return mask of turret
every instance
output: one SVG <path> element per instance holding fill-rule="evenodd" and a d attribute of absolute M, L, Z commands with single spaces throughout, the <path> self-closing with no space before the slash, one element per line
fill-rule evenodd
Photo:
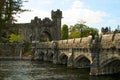
<path fill-rule="evenodd" d="M 51 16 L 51 17 L 53 21 L 54 26 L 56 30 L 57 35 L 56 35 L 54 39 L 56 40 L 60 40 L 61 38 L 61 23 L 62 15 L 62 11 L 61 11 L 58 9 L 57 11 L 53 11 L 52 9 Z"/>
<path fill-rule="evenodd" d="M 53 9 L 51 13 L 51 18 L 54 20 L 59 18 L 60 20 L 62 17 L 62 10 L 61 12 L 58 8 L 57 11 L 53 11 Z"/>

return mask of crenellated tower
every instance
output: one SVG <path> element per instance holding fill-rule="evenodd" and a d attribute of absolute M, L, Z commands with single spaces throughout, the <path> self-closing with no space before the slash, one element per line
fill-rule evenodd
<path fill-rule="evenodd" d="M 52 9 L 51 16 L 51 17 L 53 21 L 54 29 L 52 29 L 56 31 L 54 31 L 55 33 L 53 34 L 58 34 L 54 36 L 55 38 L 53 39 L 58 40 L 62 39 L 61 38 L 61 24 L 62 14 L 62 10 L 61 12 L 58 8 L 57 11 L 53 11 Z"/>

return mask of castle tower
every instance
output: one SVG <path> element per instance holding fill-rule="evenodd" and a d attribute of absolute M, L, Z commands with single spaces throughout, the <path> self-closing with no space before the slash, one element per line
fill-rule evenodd
<path fill-rule="evenodd" d="M 60 40 L 61 38 L 61 23 L 62 15 L 62 11 L 61 11 L 58 9 L 57 11 L 53 11 L 52 9 L 51 15 L 52 21 L 53 19 L 53 24 L 55 29 L 54 30 L 56 31 L 52 31 L 55 33 L 53 33 L 55 41 L 56 40 Z"/>

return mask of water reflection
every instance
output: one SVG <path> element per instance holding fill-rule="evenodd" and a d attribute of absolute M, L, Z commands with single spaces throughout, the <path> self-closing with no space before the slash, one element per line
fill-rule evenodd
<path fill-rule="evenodd" d="M 0 61 L 0 80 L 119 80 L 119 74 L 112 76 L 89 76 L 89 69 L 75 69 L 67 68 L 66 66 L 62 65 L 55 65 L 49 62 L 45 62 L 31 61 Z"/>

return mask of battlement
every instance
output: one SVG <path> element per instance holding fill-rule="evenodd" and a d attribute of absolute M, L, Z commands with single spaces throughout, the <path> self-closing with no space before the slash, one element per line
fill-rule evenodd
<path fill-rule="evenodd" d="M 30 42 L 35 41 L 50 40 L 50 41 L 53 40 L 60 40 L 61 36 L 60 37 L 61 31 L 61 25 L 62 11 L 59 10 L 55 11 L 52 10 L 51 15 L 52 15 L 52 19 L 51 19 L 47 17 L 46 17 L 43 19 L 37 17 L 37 16 L 33 18 L 29 24 L 28 22 L 26 26 L 26 24 L 20 24 L 19 30 L 20 36 L 22 37 L 23 41 L 28 41 Z M 18 26 L 19 26 L 19 25 L 15 25 Z"/>
<path fill-rule="evenodd" d="M 62 10 L 61 12 L 58 8 L 57 11 L 53 11 L 52 9 L 51 14 L 51 18 L 53 19 L 58 18 L 62 18 Z"/>

